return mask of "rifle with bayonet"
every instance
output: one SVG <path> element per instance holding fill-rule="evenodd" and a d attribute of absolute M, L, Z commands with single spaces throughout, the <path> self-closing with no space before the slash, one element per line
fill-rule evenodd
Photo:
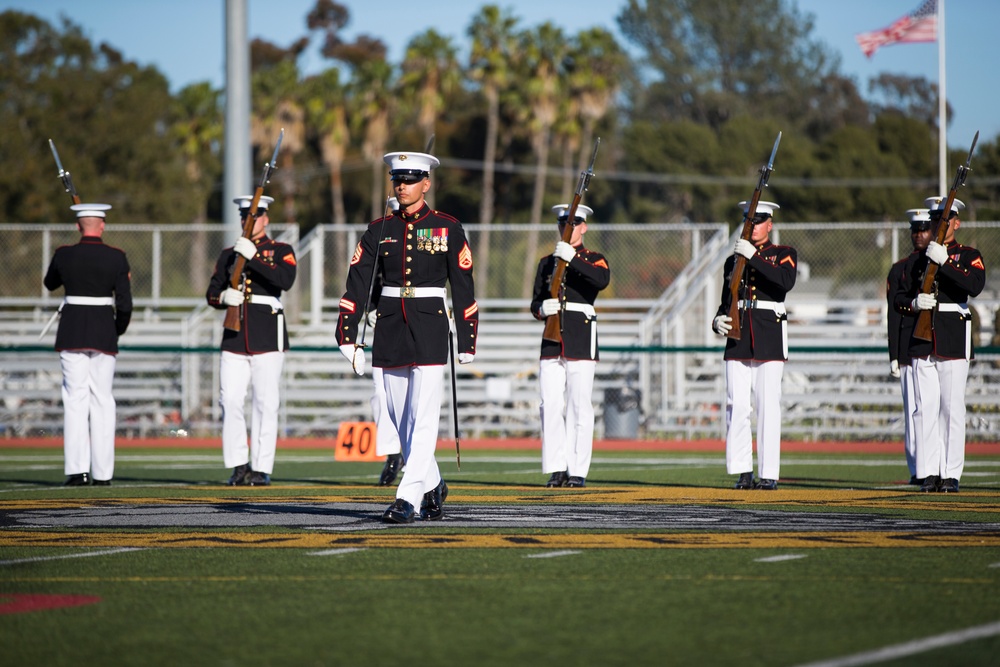
<path fill-rule="evenodd" d="M 556 258 L 555 265 L 550 282 L 550 297 L 559 299 L 561 305 L 560 312 L 547 318 L 542 339 L 558 342 L 562 342 L 562 314 L 565 303 L 562 298 L 563 285 L 565 277 L 565 270 L 568 264 L 565 260 Z M 593 170 L 601 140 L 598 136 L 595 142 L 590 164 L 586 170 L 581 172 L 576 192 L 567 213 L 567 222 L 560 237 L 563 242 L 569 243 L 572 236 L 575 223 L 576 212 L 581 202 L 584 192 L 588 189 L 590 181 L 594 174 Z"/>
<path fill-rule="evenodd" d="M 946 199 L 940 210 L 940 215 L 936 235 L 937 244 L 943 244 L 950 226 L 951 209 L 957 196 L 958 189 L 965 184 L 966 179 L 971 168 L 971 158 L 979 137 L 978 130 L 975 135 L 965 164 L 958 167 L 955 179 Z M 914 329 L 913 336 L 919 340 L 932 341 L 932 310 L 920 310 L 917 319 Z M 926 294 L 931 293 L 934 286 L 938 265 L 933 262 L 928 261 L 921 287 L 921 293 Z"/>
<path fill-rule="evenodd" d="M 261 176 L 251 201 L 246 218 L 243 221 L 242 237 L 251 238 L 257 215 L 257 210 L 265 187 L 268 183 L 271 175 L 276 168 L 276 162 L 282 141 L 284 132 L 282 127 L 270 161 L 265 164 Z M 242 306 L 228 306 L 224 323 L 225 329 L 237 332 L 241 330 Z M 237 252 L 230 277 L 230 288 L 238 289 L 242 280 L 246 259 Z"/>
<path fill-rule="evenodd" d="M 82 200 L 78 194 L 74 185 L 69 171 L 65 170 L 62 164 L 57 150 L 53 140 L 49 139 L 49 146 L 55 160 L 58 171 L 58 176 L 62 182 L 66 192 L 70 194 L 74 205 L 80 204 Z M 45 336 L 55 322 L 60 316 L 63 305 L 61 303 L 56 311 L 52 314 L 37 338 L 40 340 Z"/>
<path fill-rule="evenodd" d="M 70 172 L 64 169 L 57 150 L 53 140 L 49 139 L 49 143 L 50 149 L 54 157 L 58 170 L 58 176 L 61 180 L 65 188 L 66 192 L 70 194 L 74 205 L 81 203 L 81 199 L 77 193 L 71 177 Z"/>
<path fill-rule="evenodd" d="M 737 340 L 741 339 L 741 323 L 739 305 L 739 291 L 748 259 L 742 255 L 737 253 L 735 257 L 735 263 L 730 278 L 729 290 L 730 300 L 728 313 L 731 329 L 726 333 L 727 337 Z M 773 170 L 773 163 L 781 138 L 781 132 L 779 131 L 768 162 L 760 168 L 760 175 L 757 185 L 744 215 L 743 225 L 740 238 L 747 241 L 751 238 L 756 216 L 756 212 L 763 188 L 767 187 L 770 175 Z"/>

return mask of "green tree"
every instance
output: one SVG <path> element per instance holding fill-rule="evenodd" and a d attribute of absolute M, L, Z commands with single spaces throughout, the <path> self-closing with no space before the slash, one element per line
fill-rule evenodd
<path fill-rule="evenodd" d="M 536 167 L 529 224 L 540 224 L 545 195 L 552 127 L 555 122 L 561 92 L 561 78 L 564 73 L 564 61 L 567 51 L 566 41 L 561 30 L 547 21 L 533 30 L 522 33 L 519 40 L 524 91 L 531 115 L 528 124 L 532 147 L 536 160 Z M 536 232 L 529 232 L 524 264 L 523 297 L 530 298 L 537 261 L 538 239 Z"/>
<path fill-rule="evenodd" d="M 251 76 L 252 98 L 251 139 L 256 147 L 260 164 L 270 159 L 280 133 L 284 129 L 284 135 L 279 156 L 279 169 L 276 173 L 276 179 L 280 186 L 284 222 L 297 222 L 295 158 L 305 148 L 305 113 L 301 96 L 300 78 L 296 60 L 307 44 L 301 40 L 286 50 L 261 40 L 254 40 L 251 44 L 252 63 L 256 63 Z"/>
<path fill-rule="evenodd" d="M 459 86 L 461 78 L 456 49 L 448 38 L 431 29 L 414 37 L 408 45 L 402 65 L 399 83 L 400 98 L 415 100 L 417 111 L 417 125 L 423 136 L 422 150 L 436 133 L 436 125 L 447 96 L 451 95 Z M 428 204 L 434 208 L 434 189 L 428 192 Z"/>
<path fill-rule="evenodd" d="M 221 160 L 221 150 L 223 138 L 223 124 L 221 106 L 221 93 L 206 82 L 186 86 L 173 99 L 171 133 L 185 162 L 189 196 L 185 200 L 193 202 L 195 209 L 191 222 L 202 225 L 208 222 L 209 197 L 216 191 L 222 171 Z M 206 231 L 199 228 L 194 233 L 190 251 L 189 278 L 191 285 L 199 285 L 206 281 L 210 268 L 208 264 Z"/>
<path fill-rule="evenodd" d="M 508 11 L 504 11 L 495 5 L 485 5 L 473 19 L 467 31 L 472 40 L 469 63 L 467 71 L 469 78 L 478 83 L 480 91 L 486 102 L 486 129 L 483 152 L 482 193 L 480 201 L 479 223 L 487 227 L 482 231 L 477 252 L 477 276 L 485 294 L 489 284 L 488 278 L 490 266 L 490 231 L 488 227 L 493 221 L 495 197 L 495 177 L 500 119 L 500 104 L 501 94 L 510 84 L 511 76 L 510 63 L 516 51 L 515 31 L 517 20 Z"/>
<path fill-rule="evenodd" d="M 678 0 L 667 2 L 629 0 L 617 19 L 624 35 L 642 50 L 647 71 L 656 77 L 648 86 L 648 95 L 634 110 L 643 117 L 673 120 L 687 118 L 718 127 L 729 118 L 739 115 L 767 116 L 797 119 L 805 117 L 811 105 L 824 96 L 817 84 L 839 67 L 839 62 L 822 43 L 812 39 L 813 16 L 801 14 L 795 5 L 783 0 L 761 0 L 754 2 L 739 0 Z"/>

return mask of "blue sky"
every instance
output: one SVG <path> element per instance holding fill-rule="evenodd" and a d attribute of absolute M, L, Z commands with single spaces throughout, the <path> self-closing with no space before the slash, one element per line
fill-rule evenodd
<path fill-rule="evenodd" d="M 130 59 L 154 65 L 166 75 L 173 91 L 195 82 L 207 80 L 220 87 L 224 77 L 224 0 L 0 0 L 0 10 L 13 9 L 33 13 L 56 24 L 61 14 L 69 17 L 95 42 L 106 41 Z M 996 37 L 1000 18 L 1000 3 L 995 0 L 946 0 L 946 93 L 955 113 L 947 135 L 951 147 L 967 147 L 977 129 L 985 141 L 1000 135 L 1000 115 L 997 111 L 1000 94 L 1000 40 Z M 869 61 L 854 42 L 854 34 L 881 28 L 916 9 L 924 0 L 788 0 L 815 17 L 814 35 L 842 58 L 841 72 L 854 78 L 865 95 L 869 78 L 882 72 L 925 77 L 934 82 L 938 77 L 937 44 L 904 44 L 882 48 Z M 370 34 L 389 44 L 391 61 L 398 62 L 410 37 L 431 27 L 454 38 L 463 51 L 467 46 L 466 29 L 471 18 L 485 2 L 478 0 L 425 0 L 413 3 L 379 3 L 368 0 L 340 0 L 352 13 L 345 35 Z M 550 20 L 570 34 L 592 26 L 603 26 L 617 33 L 616 17 L 625 0 L 498 0 L 495 4 L 511 10 L 525 28 Z M 305 16 L 316 0 L 249 0 L 249 34 L 285 46 L 306 33 Z M 326 66 L 315 51 L 309 51 L 302 63 L 307 74 Z"/>

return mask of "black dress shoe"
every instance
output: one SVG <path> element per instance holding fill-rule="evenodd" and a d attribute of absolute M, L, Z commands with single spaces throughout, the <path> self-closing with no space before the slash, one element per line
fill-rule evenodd
<path fill-rule="evenodd" d="M 402 454 L 392 454 L 387 456 L 385 464 L 380 476 L 379 482 L 379 486 L 386 486 L 392 484 L 395 480 L 403 464 L 403 458 Z"/>
<path fill-rule="evenodd" d="M 755 485 L 755 481 L 752 472 L 745 472 L 740 474 L 738 479 L 734 486 L 734 489 L 743 490 L 753 489 Z"/>
<path fill-rule="evenodd" d="M 272 483 L 269 474 L 251 470 L 246 477 L 245 485 L 254 486 L 268 486 Z"/>
<path fill-rule="evenodd" d="M 924 480 L 920 488 L 920 492 L 938 492 L 941 481 L 940 477 L 935 475 L 929 475 Z"/>
<path fill-rule="evenodd" d="M 565 484 L 566 487 L 579 488 L 585 487 L 585 478 L 580 476 L 569 476 Z"/>
<path fill-rule="evenodd" d="M 73 474 L 68 476 L 63 486 L 83 486 L 90 485 L 91 481 L 89 473 L 80 473 L 78 474 Z"/>
<path fill-rule="evenodd" d="M 111 486 L 111 480 L 95 480 L 97 479 L 93 480 L 93 486 Z"/>
<path fill-rule="evenodd" d="M 922 479 L 917 478 L 916 475 L 912 475 L 909 481 L 909 485 L 920 486 L 922 485 L 924 480 Z"/>
<path fill-rule="evenodd" d="M 442 479 L 435 489 L 424 494 L 421 505 L 420 512 L 420 518 L 423 520 L 438 520 L 442 518 L 443 514 L 443 502 L 447 498 L 448 490 L 447 484 Z"/>
<path fill-rule="evenodd" d="M 567 471 L 557 471 L 559 472 L 552 473 L 545 486 L 549 488 L 561 487 L 566 486 L 569 477 Z"/>
<path fill-rule="evenodd" d="M 959 481 L 954 478 L 946 478 L 941 481 L 939 486 L 938 491 L 944 493 L 959 493 Z"/>
<path fill-rule="evenodd" d="M 243 485 L 247 484 L 246 478 L 250 472 L 250 468 L 249 464 L 242 464 L 242 465 L 235 467 L 231 476 L 227 483 L 231 486 Z"/>
<path fill-rule="evenodd" d="M 397 498 L 393 504 L 383 513 L 382 520 L 386 523 L 400 523 L 398 524 L 413 523 L 415 520 L 415 511 L 413 505 L 401 498 Z"/>
<path fill-rule="evenodd" d="M 776 490 L 778 487 L 777 481 L 772 479 L 765 479 L 763 478 L 758 481 L 754 487 L 759 490 Z"/>

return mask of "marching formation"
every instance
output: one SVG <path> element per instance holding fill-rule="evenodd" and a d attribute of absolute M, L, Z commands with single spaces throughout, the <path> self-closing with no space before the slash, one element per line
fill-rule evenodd
<path fill-rule="evenodd" d="M 442 519 L 448 490 L 435 456 L 447 368 L 451 365 L 451 391 L 455 392 L 454 363 L 474 363 L 479 327 L 472 248 L 460 220 L 428 205 L 432 173 L 441 163 L 428 152 L 390 152 L 383 157 L 392 187 L 383 216 L 369 223 L 351 257 L 335 333 L 339 350 L 359 377 L 370 366 L 374 384 L 371 405 L 377 428 L 376 454 L 387 457 L 378 484 L 391 486 L 401 473 L 394 502 L 382 513 L 383 522 L 401 524 Z M 956 240 L 964 205 L 955 195 L 969 172 L 972 149 L 948 195 L 929 197 L 922 208 L 907 210 L 913 251 L 890 268 L 886 285 L 890 374 L 899 379 L 903 402 L 905 456 L 911 483 L 926 492 L 958 492 L 965 462 L 965 386 L 974 352 L 969 301 L 984 289 L 986 272 L 981 252 Z M 243 221 L 243 234 L 219 255 L 205 295 L 208 305 L 227 312 L 219 351 L 223 462 L 233 486 L 269 486 L 275 462 L 282 369 L 289 342 L 281 296 L 295 284 L 295 249 L 266 236 L 272 198 L 263 195 L 280 148 L 281 137 L 253 195 L 236 198 Z M 762 199 L 781 139 L 780 132 L 750 200 L 740 202 L 744 228 L 723 268 L 724 288 L 710 329 L 725 339 L 725 460 L 736 489 L 777 490 L 781 459 L 781 384 L 788 351 L 786 296 L 795 287 L 799 259 L 795 248 L 770 241 L 779 204 Z M 114 470 L 115 403 L 111 390 L 119 338 L 128 328 L 132 309 L 129 266 L 125 253 L 102 243 L 108 205 L 81 203 L 52 143 L 60 178 L 73 197 L 80 242 L 57 249 L 43 281 L 47 290 L 66 289 L 55 343 L 62 367 L 66 485 L 110 484 Z M 612 283 L 608 258 L 583 242 L 594 210 L 580 202 L 593 174 L 599 138 L 589 167 L 583 172 L 572 202 L 553 206 L 559 237 L 551 253 L 539 260 L 528 310 L 543 326 L 538 371 L 541 465 L 546 487 L 585 487 L 591 466 L 595 416 L 592 394 L 599 355 L 597 296 Z M 251 400 L 249 437 L 243 408 L 249 391 Z M 756 477 L 754 471 L 753 413 L 756 417 Z"/>

